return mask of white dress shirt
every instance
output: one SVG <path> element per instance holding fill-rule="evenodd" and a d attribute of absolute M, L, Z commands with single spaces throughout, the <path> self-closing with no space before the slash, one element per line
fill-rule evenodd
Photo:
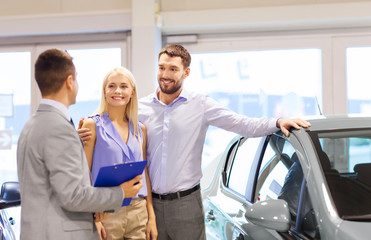
<path fill-rule="evenodd" d="M 70 115 L 68 111 L 68 109 L 65 105 L 60 102 L 50 99 L 48 99 L 42 98 L 40 102 L 40 104 L 45 104 L 50 105 L 58 109 L 59 110 L 66 116 L 67 120 L 69 120 L 71 119 Z"/>
<path fill-rule="evenodd" d="M 151 182 L 153 192 L 160 194 L 166 194 L 189 189 L 198 184 L 202 176 L 201 165 L 202 154 L 207 128 L 211 125 L 239 134 L 246 137 L 256 137 L 270 134 L 278 130 L 276 126 L 276 119 L 260 118 L 250 118 L 236 113 L 222 106 L 214 100 L 207 96 L 202 94 L 187 92 L 184 88 L 178 98 L 168 105 L 164 104 L 158 99 L 157 94 L 158 90 L 154 93 L 139 100 L 139 120 L 147 127 L 147 155 L 149 175 Z"/>

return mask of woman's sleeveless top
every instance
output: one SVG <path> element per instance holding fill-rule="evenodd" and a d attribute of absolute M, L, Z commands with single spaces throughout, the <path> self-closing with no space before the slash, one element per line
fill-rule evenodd
<path fill-rule="evenodd" d="M 139 142 L 139 138 L 134 136 L 134 131 L 133 126 L 131 122 L 129 122 L 129 136 L 126 144 L 114 125 L 108 116 L 108 114 L 103 115 L 97 115 L 90 117 L 95 121 L 96 129 L 96 142 L 93 154 L 92 171 L 91 169 L 93 184 L 97 176 L 100 168 L 104 166 L 109 166 L 117 164 L 126 162 L 141 161 L 143 160 L 141 149 L 141 145 Z M 143 171 L 143 176 L 142 180 L 143 186 L 136 197 L 147 197 L 147 192 L 146 179 Z M 142 124 L 138 123 L 140 137 L 142 141 L 142 134 L 141 125 Z"/>

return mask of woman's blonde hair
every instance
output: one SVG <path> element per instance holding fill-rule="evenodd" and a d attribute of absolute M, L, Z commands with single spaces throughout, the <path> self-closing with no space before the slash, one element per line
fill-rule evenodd
<path fill-rule="evenodd" d="M 128 79 L 133 89 L 133 93 L 131 98 L 129 102 L 126 107 L 125 114 L 125 115 L 132 124 L 134 129 L 134 136 L 139 137 L 137 138 L 141 139 L 139 132 L 138 119 L 138 100 L 136 88 L 135 79 L 133 75 L 129 70 L 124 67 L 117 67 L 110 71 L 105 77 L 103 82 L 102 91 L 102 95 L 100 104 L 94 114 L 104 115 L 104 114 L 108 113 L 108 104 L 105 95 L 105 89 L 107 85 L 109 77 L 114 74 L 122 75 Z"/>

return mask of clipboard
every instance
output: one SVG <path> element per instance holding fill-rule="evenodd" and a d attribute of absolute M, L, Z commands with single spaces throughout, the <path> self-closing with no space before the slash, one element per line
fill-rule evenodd
<path fill-rule="evenodd" d="M 147 164 L 147 160 L 142 161 L 132 162 L 118 164 L 116 165 L 102 167 L 100 168 L 96 179 L 93 187 L 108 187 L 117 186 L 124 182 L 132 179 L 138 175 L 143 174 L 144 169 Z M 132 198 L 125 198 L 123 202 L 122 206 L 128 206 L 130 203 Z"/>

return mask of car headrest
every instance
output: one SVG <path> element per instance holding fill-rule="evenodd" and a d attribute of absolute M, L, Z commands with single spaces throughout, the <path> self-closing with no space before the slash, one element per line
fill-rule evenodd
<path fill-rule="evenodd" d="M 318 156 L 323 169 L 323 171 L 327 171 L 331 169 L 331 164 L 329 158 L 325 152 L 321 150 L 320 150 L 316 153 L 318 153 Z"/>
<path fill-rule="evenodd" d="M 281 137 L 277 137 L 276 142 L 276 146 L 280 153 L 282 153 L 283 147 L 285 143 L 285 140 Z"/>
<path fill-rule="evenodd" d="M 291 158 L 292 163 L 293 162 L 295 162 L 299 163 L 299 160 L 296 152 L 294 152 Z"/>
<path fill-rule="evenodd" d="M 371 163 L 359 163 L 361 164 L 356 164 L 354 167 L 354 172 L 356 172 L 360 174 L 366 173 L 370 174 L 371 172 Z"/>

